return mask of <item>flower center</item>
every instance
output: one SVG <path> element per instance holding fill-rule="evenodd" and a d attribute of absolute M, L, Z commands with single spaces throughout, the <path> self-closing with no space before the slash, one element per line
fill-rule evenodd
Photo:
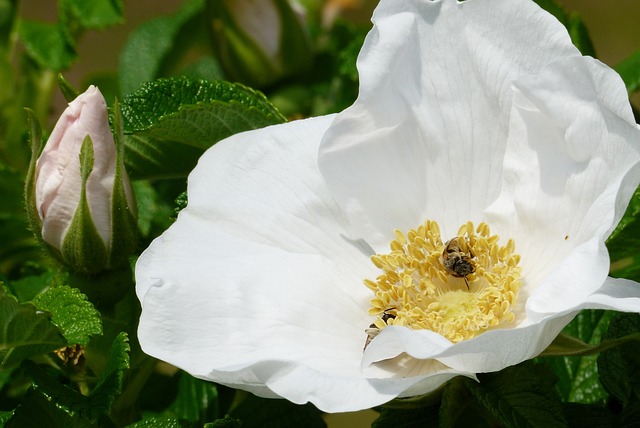
<path fill-rule="evenodd" d="M 445 242 L 441 239 L 438 223 L 428 220 L 416 229 L 411 229 L 406 235 L 399 231 L 395 231 L 396 239 L 390 243 L 391 253 L 372 255 L 371 261 L 384 272 L 374 281 L 366 279 L 363 283 L 376 294 L 371 301 L 370 314 L 378 317 L 367 331 L 369 336 L 367 344 L 387 325 L 398 325 L 416 329 L 428 329 L 440 334 L 454 343 L 474 337 L 483 332 L 516 319 L 512 309 L 515 304 L 521 283 L 520 255 L 514 254 L 515 244 L 510 238 L 503 247 L 498 244 L 499 236 L 490 234 L 490 227 L 482 221 L 475 230 L 472 222 L 468 222 L 459 229 L 457 236 Z"/>

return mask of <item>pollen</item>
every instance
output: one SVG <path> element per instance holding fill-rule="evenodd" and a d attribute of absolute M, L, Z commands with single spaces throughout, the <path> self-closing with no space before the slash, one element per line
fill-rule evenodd
<path fill-rule="evenodd" d="M 373 255 L 370 260 L 383 272 L 375 280 L 365 279 L 364 284 L 375 293 L 368 313 L 376 318 L 370 329 L 379 330 L 389 325 L 405 326 L 414 329 L 427 329 L 438 333 L 455 343 L 472 338 L 488 330 L 504 327 L 516 319 L 513 310 L 522 281 L 519 255 L 515 253 L 515 243 L 511 238 L 501 246 L 499 236 L 491 234 L 489 226 L 482 221 L 476 228 L 471 221 L 460 227 L 456 236 L 443 243 L 438 224 L 434 221 L 428 220 L 416 229 L 410 230 L 405 234 L 396 229 L 389 253 Z"/>

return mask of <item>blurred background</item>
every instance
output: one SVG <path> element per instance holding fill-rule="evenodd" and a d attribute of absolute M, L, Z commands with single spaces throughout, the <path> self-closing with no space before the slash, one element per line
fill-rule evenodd
<path fill-rule="evenodd" d="M 584 21 L 590 33 L 598 58 L 610 66 L 614 66 L 640 49 L 640 0 L 557 0 L 567 11 L 577 13 Z M 94 75 L 108 71 L 115 71 L 118 67 L 118 57 L 130 34 L 139 24 L 151 18 L 175 12 L 181 4 L 181 0 L 136 0 L 125 2 L 126 23 L 103 31 L 94 31 L 84 34 L 78 47 L 79 60 L 63 75 L 74 85 L 80 86 Z M 327 0 L 323 6 L 323 20 L 330 20 L 340 17 L 358 24 L 366 25 L 377 0 Z M 57 6 L 54 0 L 21 0 L 20 5 L 22 17 L 50 21 L 55 19 Z M 350 427 L 348 428 L 368 427 L 377 415 L 374 411 L 369 411 L 326 416 L 330 428 Z M 52 122 L 60 113 L 66 104 L 61 94 L 57 94 L 50 117 Z M 640 95 L 636 95 L 633 101 L 636 106 L 640 106 Z"/>
<path fill-rule="evenodd" d="M 636 0 L 613 0 L 605 2 L 600 0 L 557 0 L 567 11 L 577 13 L 583 20 L 587 26 L 599 59 L 612 67 L 640 49 L 640 1 Z M 175 12 L 181 4 L 182 0 L 137 0 L 125 2 L 126 23 L 103 31 L 88 32 L 84 35 L 78 47 L 79 59 L 64 75 L 73 84 L 79 86 L 93 73 L 101 73 L 108 70 L 117 71 L 118 63 L 118 56 L 130 33 L 141 23 L 151 18 Z M 378 0 L 325 0 L 324 10 L 325 20 L 340 17 L 359 24 L 367 23 Z M 52 0 L 21 0 L 21 13 L 24 17 L 51 21 L 56 15 L 56 2 Z M 62 96 L 57 95 L 56 111 L 52 112 L 51 118 L 57 117 L 66 104 Z M 640 95 L 636 94 L 633 100 L 636 106 L 640 105 Z"/>

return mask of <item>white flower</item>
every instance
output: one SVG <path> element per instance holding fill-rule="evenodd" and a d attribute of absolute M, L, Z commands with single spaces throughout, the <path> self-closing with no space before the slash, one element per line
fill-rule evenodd
<path fill-rule="evenodd" d="M 640 178 L 640 137 L 620 78 L 600 62 L 580 55 L 559 22 L 528 0 L 409 1 L 382 0 L 374 15 L 375 27 L 368 36 L 359 59 L 361 87 L 357 102 L 341 114 L 290 123 L 234 136 L 207 151 L 189 178 L 189 204 L 175 224 L 146 250 L 137 263 L 137 290 L 143 309 L 138 332 L 144 351 L 200 377 L 269 397 L 283 397 L 295 403 L 311 402 L 324 411 L 337 412 L 368 408 L 398 397 L 427 393 L 454 376 L 499 370 L 539 355 L 580 309 L 597 307 L 640 312 L 640 286 L 630 281 L 607 278 L 609 259 L 604 242 L 621 217 Z M 445 269 L 441 255 L 447 240 L 455 236 L 476 272 L 457 277 Z M 385 256 L 370 258 L 371 254 L 388 254 L 390 245 L 407 260 L 426 264 L 425 273 L 383 267 Z M 440 237 L 423 240 L 420 255 L 403 243 L 437 229 L 431 222 L 439 224 Z M 371 292 L 380 274 L 400 277 L 387 294 Z M 474 306 L 473 318 L 452 305 L 454 295 Z M 412 282 L 411 298 L 394 300 L 406 281 Z M 429 314 L 450 305 L 444 320 L 428 320 Z M 467 337 L 455 335 L 469 328 L 477 329 Z M 436 330 L 418 329 L 418 325 L 431 325 Z M 481 295 L 489 287 L 494 287 L 489 297 Z M 373 340 L 363 351 L 368 334 Z"/>

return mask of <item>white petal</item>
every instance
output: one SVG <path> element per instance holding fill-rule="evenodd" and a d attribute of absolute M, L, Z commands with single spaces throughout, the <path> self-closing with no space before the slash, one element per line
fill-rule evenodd
<path fill-rule="evenodd" d="M 591 295 L 587 299 L 580 307 L 584 309 L 606 309 L 627 312 L 636 312 L 640 313 L 640 284 L 631 280 L 623 279 L 607 278 L 605 284 L 596 292 Z"/>
<path fill-rule="evenodd" d="M 604 241 L 621 217 L 640 178 L 640 131 L 634 121 L 622 81 L 612 70 L 593 59 L 585 57 L 559 59 L 534 76 L 526 76 L 516 81 L 509 139 L 505 156 L 505 176 L 502 195 L 487 212 L 491 223 L 515 240 L 517 250 L 522 256 L 521 264 L 525 281 L 524 293 L 530 295 L 527 305 L 528 313 L 539 319 L 549 314 L 566 311 L 576 306 L 603 284 L 609 268 L 609 260 Z"/>
<path fill-rule="evenodd" d="M 502 159 L 507 138 L 512 93 L 510 81 L 524 74 L 535 73 L 548 63 L 558 58 L 578 55 L 562 25 L 532 2 L 519 0 L 469 1 L 462 3 L 451 0 L 431 2 L 412 0 L 381 2 L 374 16 L 375 27 L 367 38 L 358 61 L 361 86 L 359 97 L 355 105 L 340 114 L 323 140 L 320 152 L 320 167 L 329 185 L 353 223 L 354 236 L 365 238 L 376 251 L 384 251 L 395 229 L 407 230 L 420 224 L 427 218 L 438 220 L 445 235 L 455 234 L 459 226 L 469 220 L 482 220 L 482 212 L 498 195 L 502 172 Z"/>
<path fill-rule="evenodd" d="M 311 401 L 323 410 L 342 411 L 371 407 L 387 401 L 434 374 L 428 373 L 409 379 L 397 379 L 382 383 L 364 378 L 360 368 L 366 328 L 372 322 L 367 313 L 370 295 L 361 279 L 374 275 L 376 270 L 368 258 L 370 249 L 346 238 L 343 215 L 328 193 L 315 163 L 318 144 L 332 117 L 324 117 L 237 135 L 216 145 L 204 155 L 189 179 L 189 202 L 174 225 L 144 252 L 136 266 L 137 292 L 143 307 L 138 336 L 145 352 L 184 369 L 195 376 L 242 388 L 264 396 L 280 396 L 297 403 Z"/>

